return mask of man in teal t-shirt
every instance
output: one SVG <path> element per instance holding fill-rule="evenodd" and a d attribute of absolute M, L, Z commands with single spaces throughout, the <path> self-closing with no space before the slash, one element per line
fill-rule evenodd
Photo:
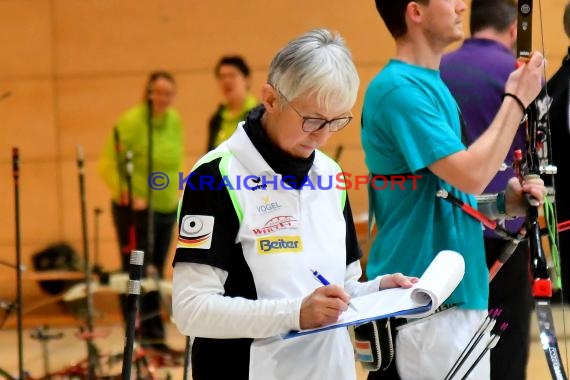
<path fill-rule="evenodd" d="M 396 364 L 398 375 L 391 377 L 375 372 L 370 373 L 368 379 L 443 379 L 487 313 L 488 279 L 484 253 L 482 226 L 454 206 L 435 196 L 438 189 L 446 190 L 471 206 L 476 206 L 473 194 L 480 193 L 494 176 L 508 151 L 526 106 L 536 97 L 541 87 L 542 54 L 534 54 L 528 64 L 513 73 L 505 87 L 506 97 L 497 115 L 484 135 L 467 148 L 461 143 L 461 125 L 458 105 L 440 78 L 439 63 L 447 45 L 464 37 L 460 15 L 467 8 L 463 1 L 432 0 L 428 1 L 393 0 L 376 0 L 376 8 L 396 42 L 396 55 L 370 83 L 365 96 L 362 114 L 362 142 L 369 173 L 388 177 L 389 184 L 377 179 L 370 187 L 371 206 L 378 225 L 378 233 L 369 255 L 367 273 L 370 278 L 380 273 L 401 271 L 409 275 L 420 276 L 440 250 L 454 250 L 463 255 L 466 265 L 464 279 L 445 304 L 458 306 L 436 314 L 432 317 L 401 326 L 396 339 Z M 538 180 L 521 185 L 516 181 L 510 182 L 506 192 L 506 213 L 524 215 L 527 206 L 522 193 L 527 191 L 542 201 L 543 183 Z M 470 379 L 489 379 L 488 354 L 472 372 Z M 406 181 L 402 189 L 389 175 L 414 174 L 422 178 Z M 457 375 L 463 376 L 470 362 Z"/>
<path fill-rule="evenodd" d="M 461 139 L 461 130 L 457 105 L 450 92 L 440 78 L 438 71 L 410 64 L 397 60 L 391 60 L 383 70 L 369 85 L 364 103 L 362 141 L 366 156 L 365 160 L 370 173 L 385 175 L 389 174 L 412 173 L 422 176 L 415 181 L 407 180 L 403 191 L 399 185 L 376 180 L 376 188 L 383 189 L 371 192 L 375 216 L 382 237 L 374 241 L 367 266 L 367 275 L 372 277 L 388 268 L 393 271 L 407 273 L 420 277 L 439 250 L 451 249 L 461 253 L 464 257 L 467 270 L 463 280 L 446 303 L 459 304 L 468 309 L 483 310 L 487 309 L 488 287 L 480 285 L 488 283 L 488 273 L 485 261 L 481 224 L 448 202 L 437 200 L 435 194 L 438 189 L 444 189 L 472 206 L 476 205 L 474 198 L 451 186 L 425 168 L 434 162 L 465 149 Z M 414 257 L 411 261 L 407 252 L 413 252 Z M 406 109 L 406 112 L 393 112 Z"/>

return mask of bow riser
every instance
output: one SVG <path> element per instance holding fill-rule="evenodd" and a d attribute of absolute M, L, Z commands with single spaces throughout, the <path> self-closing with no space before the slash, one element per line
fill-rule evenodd
<path fill-rule="evenodd" d="M 532 22 L 533 0 L 519 0 L 518 5 L 517 37 L 517 57 L 527 60 L 529 59 L 532 52 Z"/>

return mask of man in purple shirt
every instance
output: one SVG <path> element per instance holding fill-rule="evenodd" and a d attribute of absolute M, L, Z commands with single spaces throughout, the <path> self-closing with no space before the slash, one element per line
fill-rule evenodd
<path fill-rule="evenodd" d="M 463 117 L 465 121 L 464 135 L 467 144 L 471 144 L 487 129 L 500 107 L 505 83 L 510 73 L 515 69 L 516 61 L 514 52 L 517 34 L 517 9 L 515 0 L 472 0 L 470 21 L 471 38 L 467 39 L 459 49 L 444 56 L 440 65 L 441 76 L 458 102 Z M 489 308 L 503 308 L 501 319 L 509 323 L 509 327 L 502 336 L 498 344 L 491 352 L 491 379 L 525 379 L 529 345 L 529 334 L 532 300 L 529 276 L 529 258 L 528 243 L 521 242 L 514 253 L 490 284 Z M 524 149 L 524 131 L 521 127 L 504 162 L 510 167 L 498 173 L 487 187 L 484 193 L 497 193 L 505 189 L 508 180 L 515 175 L 511 167 L 514 149 Z M 490 268 L 501 252 L 506 242 L 492 232 L 485 230 L 485 244 L 487 263 Z M 524 217 L 519 219 L 506 221 L 506 227 L 515 233 L 524 224 Z"/>

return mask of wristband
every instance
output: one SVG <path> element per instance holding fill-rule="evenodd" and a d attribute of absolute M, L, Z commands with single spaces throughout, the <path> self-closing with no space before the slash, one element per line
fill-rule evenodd
<path fill-rule="evenodd" d="M 504 93 L 502 97 L 502 101 L 503 100 L 507 97 L 510 97 L 514 99 L 521 109 L 523 114 L 525 114 L 526 108 L 521 100 L 515 95 L 511 93 Z"/>

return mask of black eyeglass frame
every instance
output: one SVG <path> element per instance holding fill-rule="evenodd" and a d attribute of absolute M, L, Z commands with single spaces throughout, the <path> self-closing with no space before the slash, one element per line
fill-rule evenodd
<path fill-rule="evenodd" d="M 304 132 L 310 133 L 318 131 L 325 127 L 328 123 L 329 127 L 329 131 L 333 132 L 337 132 L 341 130 L 349 124 L 353 118 L 352 116 L 347 116 L 333 119 L 329 120 L 320 118 L 303 116 L 291 103 L 287 97 L 278 89 L 274 87 L 279 96 L 283 98 L 289 107 L 291 107 L 299 117 L 303 119 L 302 128 Z M 314 121 L 314 127 L 307 127 L 306 121 Z M 332 123 L 342 121 L 338 126 Z"/>

